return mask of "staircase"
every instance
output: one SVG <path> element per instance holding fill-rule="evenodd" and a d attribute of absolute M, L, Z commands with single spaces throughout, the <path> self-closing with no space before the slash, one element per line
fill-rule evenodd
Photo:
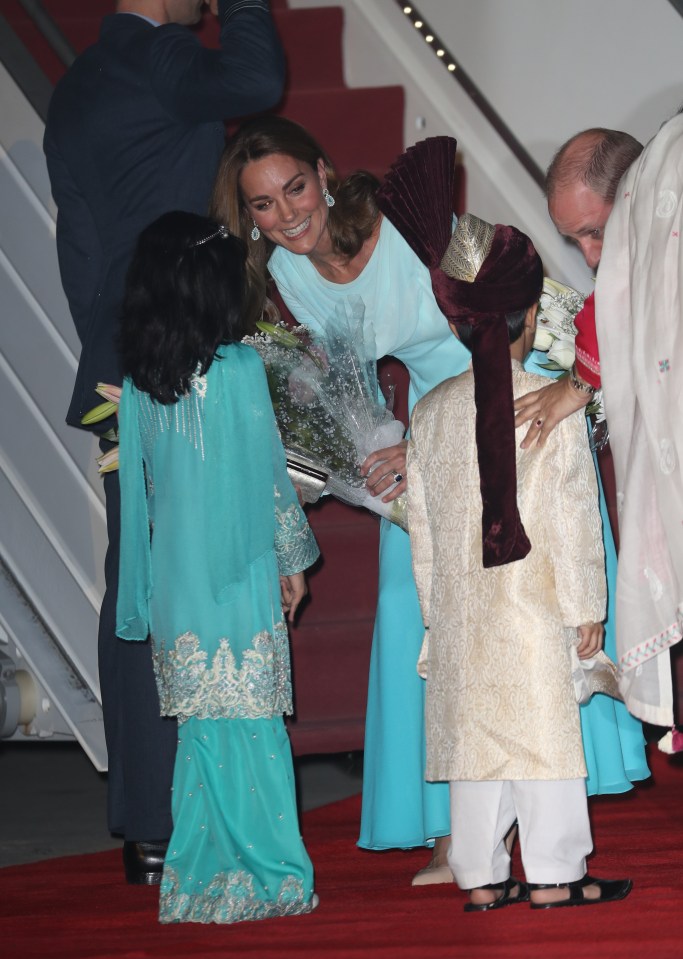
<path fill-rule="evenodd" d="M 376 599 L 378 523 L 372 516 L 327 499 L 308 511 L 324 559 L 309 578 L 311 598 L 292 634 L 296 719 L 289 725 L 294 749 L 299 754 L 358 750 L 362 748 L 369 655 Z M 342 176 L 362 166 L 380 177 L 403 147 L 403 91 L 400 86 L 351 90 L 345 86 L 342 69 L 343 13 L 338 7 L 290 10 L 284 0 L 271 0 L 271 5 L 288 58 L 288 84 L 278 112 L 305 125 L 324 146 Z M 43 0 L 42 5 L 77 53 L 96 40 L 102 16 L 113 11 L 113 3 L 106 0 Z M 64 73 L 63 65 L 16 0 L 2 0 L 4 16 L 53 84 Z M 52 515 L 50 501 L 41 502 L 40 518 L 32 520 L 50 542 L 53 526 L 81 518 L 101 527 L 102 512 L 83 506 L 85 481 L 90 501 L 102 498 L 91 468 L 89 477 L 78 476 L 68 517 Z M 82 619 L 83 636 L 70 640 L 94 650 L 97 639 L 92 614 Z M 197 32 L 209 47 L 217 44 L 218 32 L 216 20 L 207 14 Z M 393 378 L 398 381 L 399 414 L 405 418 L 405 393 L 398 364 L 393 363 Z M 61 645 L 60 616 L 47 609 L 44 618 Z M 59 606 L 59 592 L 46 582 L 35 591 L 47 593 L 47 602 Z M 97 678 L 90 677 L 91 688 L 97 692 Z M 38 405 L 48 406 L 48 398 L 43 396 Z M 5 558 L 12 573 L 12 555 Z M 25 429 L 21 421 L 17 436 Z"/>

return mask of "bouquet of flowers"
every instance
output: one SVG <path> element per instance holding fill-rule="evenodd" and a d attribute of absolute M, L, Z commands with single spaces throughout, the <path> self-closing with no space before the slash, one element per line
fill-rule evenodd
<path fill-rule="evenodd" d="M 293 481 L 301 490 L 305 501 L 314 503 L 324 491 L 353 506 L 362 506 L 407 529 L 407 503 L 405 494 L 386 504 L 366 490 L 366 478 L 360 475 L 360 466 L 370 452 L 399 443 L 404 434 L 404 425 L 397 421 L 381 397 L 377 380 L 373 330 L 364 320 L 364 306 L 360 297 L 349 297 L 346 306 L 337 306 L 334 320 L 325 336 L 318 336 L 302 326 L 291 329 L 282 324 L 259 323 L 260 333 L 242 341 L 257 350 L 265 365 L 273 408 L 287 456 L 288 470 Z M 92 425 L 107 419 L 118 411 L 121 387 L 99 383 L 96 390 L 106 401 L 87 413 L 82 420 L 83 425 Z M 99 472 L 104 473 L 119 469 L 119 450 L 117 445 L 98 457 Z M 104 436 L 116 443 L 117 433 L 112 430 Z"/>
<path fill-rule="evenodd" d="M 575 339 L 577 331 L 573 321 L 581 309 L 585 298 L 579 292 L 544 276 L 543 289 L 539 302 L 536 334 L 533 346 L 537 350 L 548 353 L 548 362 L 542 365 L 547 369 L 555 371 L 568 371 L 575 361 Z"/>
<path fill-rule="evenodd" d="M 537 327 L 533 347 L 537 350 L 548 353 L 548 362 L 540 365 L 544 368 L 553 371 L 559 371 L 566 375 L 575 362 L 575 339 L 577 332 L 574 319 L 583 307 L 585 297 L 577 291 L 548 277 L 544 277 L 543 289 L 539 302 L 537 317 Z M 608 437 L 601 400 L 601 392 L 597 391 L 586 409 L 586 415 L 593 415 L 596 421 L 591 434 L 591 445 L 593 449 L 600 449 L 606 444 Z"/>
<path fill-rule="evenodd" d="M 281 324 L 258 323 L 259 333 L 242 341 L 258 351 L 265 365 L 273 407 L 287 456 L 289 471 L 294 483 L 301 488 L 305 501 L 314 502 L 324 490 L 349 505 L 364 507 L 407 529 L 407 507 L 405 495 L 385 504 L 380 497 L 372 497 L 366 489 L 366 477 L 360 475 L 360 465 L 372 451 L 397 444 L 403 438 L 404 425 L 396 420 L 380 395 L 374 356 L 374 333 L 370 325 L 364 322 L 364 306 L 360 297 L 349 297 L 346 304 L 338 306 L 324 336 L 314 333 L 302 326 L 291 329 Z"/>

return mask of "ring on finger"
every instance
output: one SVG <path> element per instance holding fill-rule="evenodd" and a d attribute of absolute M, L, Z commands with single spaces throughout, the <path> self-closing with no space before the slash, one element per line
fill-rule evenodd
<path fill-rule="evenodd" d="M 537 427 L 541 428 L 543 424 L 543 420 L 542 418 L 538 418 L 535 422 Z"/>
<path fill-rule="evenodd" d="M 398 472 L 397 472 L 393 474 L 394 483 L 398 484 L 402 482 L 404 478 L 402 473 Z"/>

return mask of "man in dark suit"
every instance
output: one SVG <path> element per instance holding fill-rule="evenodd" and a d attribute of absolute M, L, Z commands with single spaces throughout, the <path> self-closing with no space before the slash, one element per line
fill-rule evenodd
<path fill-rule="evenodd" d="M 284 90 L 284 56 L 272 22 L 267 0 L 209 0 L 212 13 L 220 18 L 220 50 L 208 50 L 186 27 L 200 20 L 205 0 L 117 0 L 116 13 L 103 19 L 99 41 L 79 56 L 55 89 L 49 110 L 44 145 L 53 194 L 58 207 L 57 242 L 61 277 L 82 347 L 76 383 L 67 418 L 69 424 L 80 427 L 83 414 L 101 401 L 94 391 L 97 382 L 121 383 L 115 338 L 127 268 L 140 230 L 164 212 L 177 209 L 205 214 L 224 141 L 223 120 L 257 112 L 275 105 Z M 124 837 L 124 867 L 129 883 L 159 882 L 166 845 L 171 831 L 171 785 L 176 743 L 175 721 L 160 718 L 149 643 L 128 643 L 114 637 L 119 555 L 119 490 L 117 473 L 105 476 L 109 544 L 105 565 L 106 583 L 98 639 L 102 702 L 109 761 L 109 831 Z"/>

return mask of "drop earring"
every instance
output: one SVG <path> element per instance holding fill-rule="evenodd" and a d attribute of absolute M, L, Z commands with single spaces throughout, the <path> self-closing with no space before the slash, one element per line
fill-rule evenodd
<path fill-rule="evenodd" d="M 323 197 L 328 207 L 332 208 L 335 204 L 335 198 L 330 194 L 329 190 L 325 187 L 322 192 L 323 193 Z"/>
<path fill-rule="evenodd" d="M 260 230 L 254 219 L 253 222 L 253 227 L 250 234 L 251 238 L 254 242 L 258 241 L 261 235 Z"/>

